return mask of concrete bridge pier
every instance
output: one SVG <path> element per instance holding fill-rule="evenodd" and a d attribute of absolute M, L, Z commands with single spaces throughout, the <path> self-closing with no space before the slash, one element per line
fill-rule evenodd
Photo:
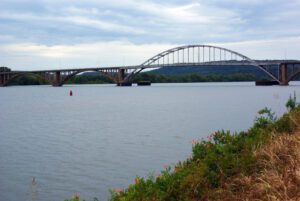
<path fill-rule="evenodd" d="M 62 86 L 61 72 L 60 71 L 56 71 L 55 73 L 54 71 L 53 81 L 52 86 L 53 86 L 57 87 Z"/>
<path fill-rule="evenodd" d="M 132 83 L 130 82 L 126 82 L 124 81 L 125 77 L 125 69 L 118 69 L 118 79 L 117 86 L 132 86 Z"/>
<path fill-rule="evenodd" d="M 7 80 L 9 79 L 9 75 L 2 74 L 1 76 L 0 74 L 0 87 L 6 87 L 8 84 Z"/>
<path fill-rule="evenodd" d="M 287 69 L 287 65 L 285 64 L 280 64 L 279 69 L 279 82 L 280 80 L 279 84 L 282 86 L 287 86 L 289 81 L 288 82 Z"/>
<path fill-rule="evenodd" d="M 4 75 L 0 75 L 0 87 L 3 87 L 4 85 Z"/>

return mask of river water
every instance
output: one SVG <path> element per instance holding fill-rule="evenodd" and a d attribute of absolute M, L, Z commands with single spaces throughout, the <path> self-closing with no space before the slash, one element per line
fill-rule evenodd
<path fill-rule="evenodd" d="M 284 106 L 290 94 L 296 93 L 299 101 L 300 89 L 300 82 L 291 82 L 289 86 L 276 86 L 256 87 L 253 82 L 240 82 L 238 83 L 199 83 L 177 84 L 155 84 L 146 87 L 117 87 L 113 85 L 66 85 L 62 87 L 40 86 L 17 86 L 0 88 L 0 200 L 11 201 L 27 200 L 58 201 L 69 198 L 80 192 L 80 198 L 90 200 L 95 197 L 105 201 L 110 196 L 108 189 L 117 188 L 123 188 L 133 183 L 136 175 L 145 176 L 150 172 L 159 173 L 163 168 L 164 164 L 170 164 L 185 159 L 185 155 L 191 154 L 191 146 L 189 142 L 194 139 L 206 136 L 219 129 L 238 131 L 244 130 L 251 127 L 258 110 L 267 106 L 272 108 L 277 115 L 283 114 L 286 110 Z M 69 90 L 73 90 L 73 97 L 69 96 Z M 34 177 L 37 185 L 31 185 Z"/>

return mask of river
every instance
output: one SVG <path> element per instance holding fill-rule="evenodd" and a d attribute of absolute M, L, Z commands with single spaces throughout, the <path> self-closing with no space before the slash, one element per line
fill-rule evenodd
<path fill-rule="evenodd" d="M 124 188 L 133 183 L 136 175 L 145 176 L 150 172 L 159 173 L 163 168 L 164 164 L 170 164 L 185 159 L 185 155 L 191 154 L 191 140 L 206 136 L 219 129 L 235 131 L 247 130 L 252 125 L 258 110 L 268 106 L 280 117 L 286 110 L 284 106 L 290 94 L 296 93 L 300 101 L 300 82 L 290 82 L 290 86 L 274 86 L 256 87 L 253 82 L 234 82 L 232 83 L 196 83 L 174 84 L 154 84 L 150 86 L 117 87 L 113 85 L 66 85 L 62 87 L 42 86 L 16 86 L 0 88 L 0 200 L 11 201 L 24 200 L 61 201 L 81 192 L 81 199 L 91 200 L 94 196 L 106 201 L 110 194 L 108 189 L 119 188 Z M 37 185 L 31 185 L 34 177 Z M 71 89 L 74 96 L 68 95 Z"/>

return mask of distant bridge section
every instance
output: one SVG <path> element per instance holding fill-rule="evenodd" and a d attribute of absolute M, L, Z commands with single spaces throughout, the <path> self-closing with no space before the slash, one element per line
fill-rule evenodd
<path fill-rule="evenodd" d="M 126 74 L 132 69 L 138 68 L 138 66 L 131 66 L 127 67 L 126 66 L 122 67 L 99 67 L 91 68 L 69 69 L 59 69 L 53 70 L 31 71 L 20 71 L 4 72 L 0 73 L 0 86 L 8 86 L 9 82 L 16 78 L 26 74 L 29 74 L 36 75 L 50 83 L 53 86 L 61 86 L 70 79 L 76 75 L 83 72 L 98 72 L 114 81 L 117 85 L 121 85 L 122 81 L 124 80 L 125 74 Z"/>
<path fill-rule="evenodd" d="M 188 45 L 186 46 L 182 46 L 170 49 L 160 53 L 152 57 L 140 65 L 134 66 L 106 67 L 87 68 L 75 69 L 62 69 L 38 71 L 26 71 L 4 72 L 0 73 L 0 86 L 7 86 L 11 80 L 15 79 L 15 78 L 25 74 L 34 74 L 46 80 L 53 86 L 62 86 L 67 81 L 77 74 L 87 71 L 91 71 L 98 72 L 111 79 L 119 86 L 130 86 L 134 77 L 139 73 L 145 69 L 166 67 L 204 66 L 226 65 L 229 66 L 238 65 L 255 66 L 262 70 L 281 85 L 288 85 L 289 81 L 293 79 L 296 75 L 300 73 L 300 61 L 286 62 L 260 62 L 253 60 L 246 56 L 237 52 L 225 48 L 207 45 Z M 275 65 L 278 69 L 276 74 L 268 68 Z"/>

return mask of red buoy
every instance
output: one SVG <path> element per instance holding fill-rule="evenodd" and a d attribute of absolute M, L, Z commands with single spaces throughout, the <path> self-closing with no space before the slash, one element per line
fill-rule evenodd
<path fill-rule="evenodd" d="M 71 89 L 70 92 L 70 96 L 74 95 L 73 94 Z"/>

